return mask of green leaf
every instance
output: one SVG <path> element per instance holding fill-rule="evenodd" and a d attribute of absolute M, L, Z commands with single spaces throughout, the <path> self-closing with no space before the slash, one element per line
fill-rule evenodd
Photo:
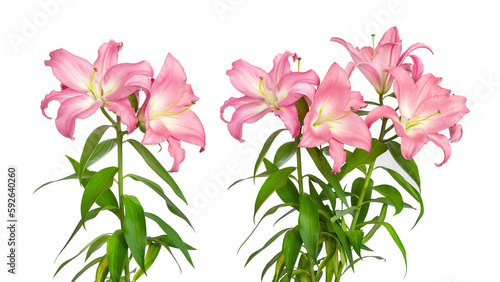
<path fill-rule="evenodd" d="M 160 242 L 160 241 L 174 248 L 180 249 L 178 245 L 171 240 L 167 235 L 160 235 L 162 236 L 157 236 L 150 239 L 153 239 L 157 241 L 155 242 Z M 186 243 L 184 243 L 187 249 L 191 251 L 196 250 L 195 248 Z"/>
<path fill-rule="evenodd" d="M 125 214 L 123 222 L 123 226 L 124 236 L 132 254 L 135 260 L 144 273 L 146 269 L 144 262 L 145 256 L 145 251 L 147 244 L 147 232 L 144 212 L 143 208 L 137 198 L 133 196 L 125 195 L 123 197 L 123 202 L 125 209 Z"/>
<path fill-rule="evenodd" d="M 305 178 L 306 176 L 310 178 L 310 180 L 318 184 L 322 189 L 323 190 L 322 193 L 326 194 L 326 196 L 328 199 L 330 203 L 332 211 L 333 210 L 335 210 L 336 205 L 336 201 L 337 197 L 335 192 L 332 191 L 331 187 L 332 186 L 327 184 L 317 177 L 313 175 L 309 174 L 304 176 Z"/>
<path fill-rule="evenodd" d="M 420 177 L 418 167 L 413 159 L 409 160 L 406 159 L 402 156 L 400 144 L 394 141 L 390 141 L 386 143 L 388 145 L 389 151 L 395 160 L 404 171 L 414 180 L 418 187 L 420 187 Z"/>
<path fill-rule="evenodd" d="M 146 270 L 148 270 L 154 262 L 156 259 L 159 253 L 161 248 L 161 244 L 156 243 L 152 243 L 150 244 L 149 245 L 148 250 L 146 254 L 145 263 Z M 134 276 L 133 279 L 134 282 L 140 278 L 144 273 L 140 268 Z"/>
<path fill-rule="evenodd" d="M 153 214 L 149 213 L 145 213 L 145 216 L 151 219 L 156 222 L 169 238 L 176 244 L 190 264 L 194 267 L 194 265 L 190 256 L 186 245 L 177 232 L 160 218 L 157 216 Z"/>
<path fill-rule="evenodd" d="M 271 195 L 274 192 L 279 188 L 285 185 L 287 181 L 289 176 L 295 169 L 294 167 L 288 167 L 279 170 L 275 172 L 266 179 L 258 193 L 255 204 L 254 213 L 254 222 L 255 220 L 255 216 L 257 212 L 262 205 Z"/>
<path fill-rule="evenodd" d="M 330 219 L 333 225 L 337 220 L 342 218 L 344 216 L 348 214 L 351 214 L 359 208 L 356 206 L 352 206 L 338 213 Z"/>
<path fill-rule="evenodd" d="M 259 249 L 250 255 L 247 260 L 245 264 L 245 267 L 253 258 L 270 245 L 278 238 L 284 233 L 292 229 L 293 228 L 285 228 L 277 233 L 272 237 Z"/>
<path fill-rule="evenodd" d="M 389 185 L 380 185 L 373 187 L 373 189 L 378 192 L 389 200 L 395 208 L 395 215 L 401 212 L 404 206 L 403 198 L 402 197 L 399 191 L 395 188 Z"/>
<path fill-rule="evenodd" d="M 342 272 L 342 276 L 349 268 L 353 267 L 353 265 L 367 258 L 374 258 L 378 260 L 382 260 L 386 261 L 385 260 L 383 257 L 377 256 L 363 256 L 365 257 L 361 257 L 357 259 Z"/>
<path fill-rule="evenodd" d="M 372 199 L 368 201 L 365 201 L 365 203 L 367 202 L 376 203 L 380 203 L 389 205 L 394 206 L 394 204 L 387 199 L 388 198 L 382 197 L 380 198 Z M 403 207 L 406 208 L 416 210 L 414 207 L 407 203 L 403 203 Z"/>
<path fill-rule="evenodd" d="M 254 170 L 254 178 L 257 173 L 259 167 L 266 155 L 269 149 L 276 138 L 279 134 L 288 129 L 280 129 L 271 134 L 265 142 L 259 155 L 256 162 Z"/>
<path fill-rule="evenodd" d="M 284 238 L 282 250 L 283 250 L 285 265 L 287 272 L 288 277 L 291 282 L 292 277 L 292 273 L 300 251 L 302 245 L 302 241 L 299 232 L 298 225 L 294 228 L 286 233 Z"/>
<path fill-rule="evenodd" d="M 102 137 L 106 131 L 106 130 L 112 126 L 108 125 L 102 125 L 94 130 L 89 136 L 87 139 L 81 155 L 80 162 L 79 175 L 83 175 L 83 171 L 84 172 L 91 157 L 94 153 L 95 152 Z"/>
<path fill-rule="evenodd" d="M 81 206 L 81 218 L 84 219 L 92 206 L 101 195 L 105 191 L 111 187 L 113 183 L 113 179 L 114 175 L 118 172 L 118 168 L 114 167 L 109 167 L 101 170 L 94 175 L 89 181 L 86 187 L 82 197 Z M 85 220 L 82 225 L 85 227 Z"/>
<path fill-rule="evenodd" d="M 116 145 L 116 140 L 114 139 L 109 139 L 104 141 L 103 141 L 98 144 L 87 163 L 87 167 L 89 167 L 101 159 L 105 156 L 111 151 L 113 150 Z"/>
<path fill-rule="evenodd" d="M 349 261 L 350 264 L 353 265 L 353 259 L 352 254 L 351 247 L 348 241 L 347 236 L 342 228 L 336 223 L 332 223 L 332 225 L 337 236 L 341 244 L 342 249 L 344 253 L 347 257 Z M 354 272 L 354 267 L 353 270 Z"/>
<path fill-rule="evenodd" d="M 142 157 L 151 169 L 169 185 L 177 196 L 181 199 L 187 204 L 187 202 L 182 192 L 177 184 L 166 170 L 161 164 L 147 148 L 142 145 L 137 141 L 132 139 L 126 140 L 131 144 Z"/>
<path fill-rule="evenodd" d="M 98 282 L 104 282 L 109 272 L 108 262 L 107 255 L 104 255 L 101 259 L 97 268 L 96 273 L 96 277 L 95 281 Z"/>
<path fill-rule="evenodd" d="M 389 173 L 398 183 L 404 189 L 420 204 L 420 213 L 413 227 L 414 228 L 422 217 L 424 213 L 424 208 L 423 201 L 419 192 L 400 175 L 399 173 L 395 171 L 385 167 L 380 167 Z"/>
<path fill-rule="evenodd" d="M 406 277 L 407 269 L 407 261 L 406 252 L 404 246 L 394 228 L 390 224 L 386 222 L 374 221 L 369 221 L 371 222 L 366 222 L 358 225 L 377 224 L 379 224 L 385 227 L 400 250 L 404 258 L 406 271 L 405 270 L 405 275 Z"/>
<path fill-rule="evenodd" d="M 365 179 L 361 177 L 356 179 L 355 179 L 352 184 L 351 192 L 356 195 L 359 197 L 352 197 L 351 198 L 351 203 L 354 207 L 358 205 L 358 200 L 363 189 Z M 369 203 L 365 204 L 363 204 L 359 213 L 359 214 L 357 222 L 363 222 L 366 218 L 369 208 Z M 363 202 L 369 201 L 371 199 L 373 184 L 373 180 L 370 179 L 369 185 L 366 190 Z"/>
<path fill-rule="evenodd" d="M 272 281 L 277 282 L 284 267 L 284 254 L 282 254 L 277 261 L 276 266 L 274 280 Z"/>
<path fill-rule="evenodd" d="M 120 211 L 117 207 L 113 207 L 110 206 L 106 207 L 97 208 L 88 212 L 84 220 L 82 219 L 79 222 L 75 228 L 69 239 L 68 239 L 66 243 L 59 253 L 56 258 L 57 261 L 57 259 L 73 238 L 76 235 L 83 225 L 83 223 L 85 220 L 85 222 L 90 220 L 96 217 L 100 212 L 100 211 L 105 210 L 115 211 L 114 214 L 116 214 Z"/>
<path fill-rule="evenodd" d="M 137 97 L 135 93 L 133 93 L 128 96 L 127 97 L 128 101 L 129 100 L 131 106 L 134 110 L 135 113 L 137 113 L 139 105 Z"/>
<path fill-rule="evenodd" d="M 102 257 L 99 257 L 90 262 L 75 275 L 71 282 L 73 282 L 77 280 L 83 273 L 93 266 L 101 261 Z"/>
<path fill-rule="evenodd" d="M 89 246 L 85 259 L 86 262 L 94 252 L 98 250 L 106 243 L 109 236 L 102 236 L 95 241 Z"/>
<path fill-rule="evenodd" d="M 273 163 L 278 167 L 280 167 L 293 157 L 296 153 L 297 147 L 296 143 L 292 141 L 293 142 L 289 142 L 285 143 L 279 147 L 274 157 L 274 159 Z"/>
<path fill-rule="evenodd" d="M 126 261 L 128 257 L 128 247 L 122 231 L 117 229 L 112 236 L 108 238 L 107 245 L 107 249 L 108 265 L 111 278 L 111 281 L 116 282 L 120 280 Z"/>
<path fill-rule="evenodd" d="M 317 260 L 317 248 L 319 237 L 319 219 L 318 204 L 314 201 L 309 196 L 305 194 L 300 194 L 300 206 L 298 222 L 299 232 L 305 247 L 308 253 L 313 259 L 315 263 Z"/>
<path fill-rule="evenodd" d="M 299 203 L 299 192 L 297 188 L 293 182 L 289 179 L 288 179 L 285 184 L 285 185 L 277 189 L 276 192 L 280 198 L 284 203 Z"/>
<path fill-rule="evenodd" d="M 346 159 L 346 163 L 342 167 L 341 171 L 339 174 L 339 180 L 343 178 L 346 174 L 355 169 L 359 166 L 372 163 L 374 161 L 381 155 L 388 150 L 388 146 L 384 143 L 381 142 L 376 139 L 372 139 L 372 141 L 370 153 L 368 153 L 364 150 L 359 148 L 355 149 L 353 153 Z"/>
<path fill-rule="evenodd" d="M 272 265 L 277 262 L 280 257 L 282 256 L 282 252 L 279 252 L 267 263 L 263 270 L 263 271 L 261 275 L 261 279 L 262 281 L 265 275 L 265 274 Z"/>
<path fill-rule="evenodd" d="M 365 233 L 361 230 L 349 230 L 351 231 L 346 231 L 345 233 L 350 243 L 357 254 L 361 257 L 361 249 L 362 241 L 364 234 Z"/>
<path fill-rule="evenodd" d="M 56 271 L 54 275 L 54 277 L 57 275 L 60 270 L 73 260 L 80 255 L 86 250 L 95 242 L 99 240 L 103 237 L 109 238 L 111 236 L 108 234 L 104 234 L 97 237 L 85 246 L 78 254 L 62 263 Z"/>
<path fill-rule="evenodd" d="M 126 175 L 135 181 L 139 181 L 143 183 L 149 187 L 160 196 L 164 199 L 168 208 L 172 213 L 185 221 L 189 224 L 190 227 L 194 229 L 189 220 L 182 212 L 165 194 L 162 188 L 156 183 L 150 180 L 140 176 L 132 174 Z"/>
<path fill-rule="evenodd" d="M 345 194 L 340 184 L 339 180 L 340 180 L 336 174 L 331 173 L 331 167 L 329 163 L 321 152 L 318 148 L 306 148 L 309 154 L 313 160 L 316 166 L 321 173 L 326 179 L 333 188 L 336 194 L 345 206 L 347 207 L 349 206 L 345 197 Z"/>
<path fill-rule="evenodd" d="M 271 175 L 274 172 L 272 171 L 266 171 L 254 176 L 256 177 L 252 176 L 246 178 L 240 179 L 231 184 L 227 189 L 229 190 L 231 188 L 237 184 L 243 181 L 251 179 L 263 177 L 267 177 Z"/>
<path fill-rule="evenodd" d="M 176 263 L 180 271 L 180 273 L 182 273 L 182 269 L 175 256 L 171 250 L 169 244 L 159 239 L 159 237 L 153 237 L 155 238 L 151 238 L 153 242 L 157 243 L 163 246 L 170 254 Z"/>

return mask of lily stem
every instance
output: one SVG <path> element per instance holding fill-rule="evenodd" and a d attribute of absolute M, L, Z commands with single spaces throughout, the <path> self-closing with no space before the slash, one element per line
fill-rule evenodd
<path fill-rule="evenodd" d="M 123 193 L 123 138 L 124 132 L 121 131 L 121 118 L 117 116 L 117 122 L 115 123 L 117 136 L 116 143 L 117 141 L 118 159 L 118 185 L 119 197 L 120 217 L 121 229 L 124 230 L 124 216 Z M 130 282 L 130 278 L 129 261 L 130 260 L 126 259 L 124 268 L 125 272 L 125 281 Z M 127 251 L 127 259 L 128 257 L 128 249 Z"/>
<path fill-rule="evenodd" d="M 302 194 L 303 192 L 303 178 L 302 169 L 301 152 L 301 148 L 297 146 L 300 140 L 299 136 L 298 135 L 295 139 L 295 141 L 297 145 L 296 151 L 297 161 L 297 169 L 298 177 L 299 193 Z"/>

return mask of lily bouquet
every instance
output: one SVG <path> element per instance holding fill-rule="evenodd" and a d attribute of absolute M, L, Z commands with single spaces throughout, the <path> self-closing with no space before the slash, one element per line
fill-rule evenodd
<path fill-rule="evenodd" d="M 261 248 L 250 255 L 247 264 L 257 255 L 283 235 L 281 250 L 272 257 L 263 269 L 262 278 L 270 268 L 274 268 L 273 281 L 339 281 L 344 273 L 365 258 L 383 259 L 372 255 L 368 243 L 380 227 L 385 228 L 399 248 L 406 262 L 406 251 L 396 231 L 386 218 L 389 207 L 399 214 L 404 208 L 414 208 L 403 200 L 403 195 L 413 198 L 419 205 L 420 212 L 415 224 L 420 220 L 424 212 L 418 168 L 413 158 L 429 140 L 444 150 L 444 158 L 436 167 L 447 162 L 451 154 L 451 143 L 460 141 L 463 129 L 458 123 L 469 110 L 465 106 L 466 99 L 440 86 L 441 79 L 429 73 L 424 75 L 423 61 L 411 52 L 421 47 L 433 51 L 426 45 L 417 42 L 402 53 L 402 43 L 397 28 L 393 27 L 384 34 L 377 45 L 356 48 L 338 37 L 330 39 L 347 48 L 353 60 L 344 68 L 333 62 L 322 82 L 314 70 L 300 71 L 300 59 L 295 53 L 287 52 L 275 56 L 272 70 L 267 72 L 242 60 L 235 61 L 227 74 L 233 86 L 245 96 L 227 100 L 221 108 L 221 119 L 226 122 L 230 134 L 242 143 L 242 128 L 244 123 L 254 123 L 271 111 L 282 120 L 285 128 L 273 132 L 264 144 L 256 162 L 253 174 L 249 179 L 265 178 L 255 200 L 254 218 L 272 194 L 276 193 L 282 202 L 270 208 L 263 214 L 254 231 L 262 220 L 282 210 L 287 210 L 277 221 L 298 214 L 294 225 L 277 232 Z M 357 68 L 373 86 L 376 93 L 370 94 L 360 93 L 351 86 L 350 75 Z M 293 139 L 279 146 L 273 158 L 268 157 L 268 153 L 277 136 L 287 130 Z M 302 162 L 304 150 L 310 157 L 321 175 L 305 174 Z M 388 167 L 378 163 L 377 159 L 388 150 L 400 168 Z M 395 179 L 397 186 L 374 182 L 371 177 L 376 173 L 384 173 Z M 223 115 L 228 106 L 235 109 L 229 122 Z M 298 62 L 298 72 L 291 70 L 290 59 Z M 350 183 L 344 183 L 347 175 L 355 180 Z M 296 164 L 286 165 L 295 156 Z M 379 129 L 374 130 L 373 124 L 380 124 Z M 442 134 L 445 130 L 449 131 L 449 136 Z M 333 159 L 333 167 L 327 158 Z"/>
<path fill-rule="evenodd" d="M 54 100 L 60 103 L 55 123 L 58 131 L 64 136 L 73 140 L 76 119 L 85 119 L 99 111 L 107 118 L 108 123 L 100 125 L 91 133 L 86 141 L 79 161 L 67 156 L 74 170 L 73 174 L 55 181 L 76 179 L 84 189 L 80 205 L 81 217 L 69 239 L 59 254 L 63 251 L 85 223 L 95 218 L 102 212 L 109 212 L 115 215 L 120 228 L 99 236 L 90 242 L 75 256 L 62 263 L 55 274 L 77 257 L 86 252 L 85 260 L 95 257 L 74 276 L 73 282 L 90 268 L 96 264 L 95 281 L 137 281 L 153 263 L 163 246 L 173 257 L 172 249 L 178 249 L 192 266 L 189 251 L 194 249 L 184 242 L 176 231 L 159 216 L 145 211 L 138 198 L 125 192 L 125 179 L 142 183 L 143 187 L 151 189 L 164 200 L 168 209 L 191 226 L 188 219 L 161 188 L 167 185 L 180 200 L 187 202 L 182 191 L 169 173 L 145 145 L 153 145 L 168 141 L 168 151 L 173 159 L 172 172 L 178 171 L 180 163 L 184 160 L 185 152 L 180 146 L 182 141 L 199 146 L 203 152 L 205 145 L 205 132 L 200 120 L 190 108 L 199 99 L 194 94 L 182 66 L 172 55 L 168 54 L 158 75 L 153 80 L 153 70 L 148 62 L 130 63 L 118 63 L 118 53 L 122 48 L 122 43 L 111 41 L 100 46 L 97 59 L 93 64 L 61 48 L 50 53 L 50 60 L 45 61 L 61 84 L 61 91 L 51 91 L 40 104 L 43 115 L 50 119 L 45 113 L 49 103 Z M 125 174 L 123 145 L 127 143 L 135 149 L 146 163 L 165 183 L 161 185 L 139 175 L 131 173 Z M 117 165 L 93 171 L 89 168 L 114 150 L 117 155 Z M 165 233 L 153 236 L 147 233 L 146 218 L 158 225 Z M 126 137 L 138 128 L 144 133 L 141 142 Z M 102 141 L 107 130 L 114 130 L 114 137 Z M 131 267 L 134 260 L 138 268 Z M 42 185 L 39 189 L 54 181 Z M 105 251 L 99 251 L 105 245 Z"/>

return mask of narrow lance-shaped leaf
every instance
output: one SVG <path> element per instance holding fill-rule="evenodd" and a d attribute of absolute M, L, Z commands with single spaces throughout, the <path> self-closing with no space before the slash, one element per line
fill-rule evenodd
<path fill-rule="evenodd" d="M 277 233 L 272 237 L 259 249 L 250 255 L 247 260 L 245 264 L 245 266 L 257 255 L 262 251 L 265 249 L 270 245 L 278 238 L 283 234 L 288 231 L 292 229 L 293 228 L 285 228 Z"/>
<path fill-rule="evenodd" d="M 355 169 L 360 165 L 369 164 L 376 160 L 382 154 L 387 151 L 388 147 L 386 144 L 381 142 L 376 139 L 372 139 L 371 149 L 369 153 L 364 150 L 359 148 L 355 149 L 351 156 L 346 159 L 346 163 L 342 167 L 341 171 L 338 175 L 340 181 L 346 174 Z"/>
<path fill-rule="evenodd" d="M 345 232 L 348 239 L 353 248 L 358 255 L 359 256 L 361 257 L 361 252 L 360 254 L 361 249 L 362 241 L 364 234 L 365 233 L 361 230 L 350 230 Z"/>
<path fill-rule="evenodd" d="M 154 182 L 150 180 L 140 176 L 133 174 L 126 175 L 135 181 L 139 181 L 143 183 L 149 187 L 160 196 L 164 199 L 168 208 L 171 212 L 185 221 L 193 228 L 188 218 L 182 212 L 165 194 L 161 186 Z"/>
<path fill-rule="evenodd" d="M 81 206 L 81 218 L 84 219 L 86 215 L 92 206 L 103 192 L 107 190 L 112 186 L 113 182 L 113 178 L 119 169 L 115 167 L 109 167 L 101 170 L 94 175 L 89 181 L 86 187 L 82 197 Z M 83 222 L 83 226 L 85 227 L 85 222 Z"/>
<path fill-rule="evenodd" d="M 85 261 L 87 261 L 93 253 L 101 248 L 107 241 L 109 237 L 110 236 L 103 236 L 93 242 L 89 247 L 85 258 Z"/>
<path fill-rule="evenodd" d="M 114 139 L 109 139 L 99 143 L 90 157 L 86 166 L 88 167 L 92 165 L 101 159 L 105 156 L 116 147 L 116 140 Z"/>
<path fill-rule="evenodd" d="M 101 259 L 97 268 L 96 273 L 96 282 L 104 282 L 108 273 L 109 273 L 109 269 L 108 264 L 107 255 L 104 255 Z"/>
<path fill-rule="evenodd" d="M 145 216 L 151 219 L 157 223 L 162 229 L 171 239 L 178 247 L 181 251 L 190 264 L 194 267 L 194 265 L 190 256 L 186 245 L 184 242 L 175 230 L 162 220 L 162 219 L 155 215 L 150 213 L 145 213 Z"/>
<path fill-rule="evenodd" d="M 97 148 L 100 141 L 107 129 L 111 127 L 110 125 L 104 125 L 97 128 L 91 133 L 87 139 L 84 147 L 82 153 L 80 160 L 80 169 L 79 174 L 82 175 L 84 171 L 87 166 L 89 160 L 94 153 Z"/>
<path fill-rule="evenodd" d="M 107 253 L 109 270 L 111 278 L 111 281 L 115 282 L 119 281 L 126 261 L 128 258 L 128 248 L 122 230 L 116 230 L 112 236 L 108 238 L 107 245 Z"/>
<path fill-rule="evenodd" d="M 268 139 L 266 140 L 258 157 L 255 165 L 254 172 L 254 178 L 257 173 L 259 167 L 266 155 L 269 149 L 276 138 L 280 133 L 286 130 L 287 129 L 279 129 L 270 135 Z"/>
<path fill-rule="evenodd" d="M 374 188 L 372 189 L 378 192 L 387 198 L 392 204 L 395 208 L 395 215 L 399 213 L 403 210 L 404 204 L 403 199 L 399 191 L 395 188 L 389 185 L 380 185 L 373 187 Z"/>
<path fill-rule="evenodd" d="M 342 249 L 344 253 L 347 257 L 349 261 L 349 262 L 352 266 L 354 264 L 352 254 L 351 247 L 348 241 L 347 236 L 342 228 L 337 223 L 333 223 L 332 225 L 337 236 L 341 244 Z M 353 270 L 354 272 L 354 268 L 353 266 Z"/>
<path fill-rule="evenodd" d="M 291 281 L 294 268 L 296 262 L 302 245 L 302 241 L 299 232 L 298 226 L 286 233 L 284 238 L 282 250 L 283 250 L 285 265 L 287 271 L 288 279 Z"/>
<path fill-rule="evenodd" d="M 351 192 L 354 194 L 358 196 L 359 197 L 351 197 L 351 204 L 354 205 L 358 206 L 358 199 L 360 196 L 362 192 L 364 185 L 365 179 L 362 177 L 355 179 L 352 184 Z M 369 207 L 370 206 L 369 202 L 360 207 L 361 208 L 359 214 L 357 222 L 362 222 L 365 220 L 368 213 Z M 370 200 L 372 195 L 373 180 L 370 179 L 362 202 L 366 202 Z"/>
<path fill-rule="evenodd" d="M 90 268 L 101 261 L 102 257 L 98 257 L 90 262 L 81 269 L 74 277 L 71 281 L 72 282 L 76 281 L 80 276 Z"/>
<path fill-rule="evenodd" d="M 270 176 L 266 180 L 263 184 L 257 196 L 255 204 L 254 213 L 254 222 L 255 220 L 255 216 L 257 212 L 262 205 L 271 195 L 275 191 L 279 188 L 283 186 L 287 182 L 289 175 L 296 169 L 293 167 L 288 167 L 279 170 L 275 172 Z"/>
<path fill-rule="evenodd" d="M 161 248 L 161 244 L 155 243 L 150 243 L 148 249 L 145 259 L 145 264 L 146 270 L 148 270 L 156 259 L 159 253 Z M 133 279 L 134 282 L 138 280 L 144 273 L 140 268 L 134 276 Z"/>
<path fill-rule="evenodd" d="M 413 227 L 414 228 L 422 217 L 424 213 L 424 208 L 423 201 L 419 192 L 410 184 L 397 172 L 391 169 L 384 167 L 380 167 L 389 173 L 398 183 L 404 189 L 420 204 L 420 213 Z"/>
<path fill-rule="evenodd" d="M 128 246 L 135 260 L 144 273 L 146 273 L 146 268 L 144 263 L 145 255 L 145 251 L 147 243 L 147 232 L 144 212 L 143 208 L 137 198 L 133 196 L 125 195 L 123 197 L 123 202 L 125 209 L 125 216 L 123 222 L 123 229 L 125 238 Z"/>
<path fill-rule="evenodd" d="M 289 160 L 295 155 L 297 149 L 297 145 L 294 141 L 285 143 L 279 147 L 274 157 L 274 159 L 273 163 L 279 168 Z"/>
<path fill-rule="evenodd" d="M 317 260 L 317 248 L 319 237 L 319 218 L 318 207 L 317 203 L 312 200 L 309 196 L 305 194 L 300 194 L 300 203 L 298 225 L 301 238 L 308 253 L 312 258 L 315 263 Z"/>
<path fill-rule="evenodd" d="M 262 281 L 266 273 L 273 264 L 277 262 L 280 257 L 282 256 L 282 252 L 279 252 L 272 258 L 271 259 L 266 265 L 263 270 L 261 275 L 261 279 Z"/>
<path fill-rule="evenodd" d="M 167 171 L 161 164 L 147 148 L 142 145 L 137 141 L 132 139 L 126 140 L 131 144 L 142 157 L 151 169 L 169 185 L 177 196 L 181 199 L 187 204 L 187 202 L 182 192 L 174 180 Z"/>
<path fill-rule="evenodd" d="M 420 187 L 420 177 L 418 167 L 413 159 L 408 160 L 403 157 L 401 152 L 401 148 L 400 144 L 394 141 L 390 141 L 386 143 L 388 145 L 389 151 L 395 160 L 404 171 L 414 180 L 418 187 Z"/>

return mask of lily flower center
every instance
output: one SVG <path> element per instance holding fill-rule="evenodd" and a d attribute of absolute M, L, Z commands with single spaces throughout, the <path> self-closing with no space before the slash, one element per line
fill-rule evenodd
<path fill-rule="evenodd" d="M 341 108 L 339 108 L 337 109 L 329 115 L 321 116 L 321 110 L 318 112 L 320 113 L 320 117 L 313 123 L 313 126 L 317 126 L 323 123 L 326 123 L 329 128 L 332 129 L 336 126 L 333 125 L 340 123 L 339 121 L 341 120 L 350 114 L 353 110 L 352 108 L 345 114 L 342 116 L 340 116 L 334 117 L 334 114 Z"/>
<path fill-rule="evenodd" d="M 280 108 L 275 105 L 276 101 L 268 91 L 264 83 L 264 85 L 263 86 L 264 77 L 260 77 L 259 88 L 259 92 L 265 99 L 266 103 L 267 103 L 275 108 L 275 110 L 279 110 Z"/>
<path fill-rule="evenodd" d="M 84 82 L 85 85 L 89 92 L 91 93 L 92 97 L 95 101 L 100 100 L 102 100 L 103 92 L 103 90 L 99 88 L 96 84 L 95 80 L 94 80 L 96 72 L 98 72 L 98 68 L 95 67 L 94 66 L 92 75 L 88 83 L 86 82 Z"/>
<path fill-rule="evenodd" d="M 178 101 L 175 101 L 175 102 L 161 110 L 157 111 L 152 111 L 149 116 L 150 120 L 154 120 L 153 119 L 165 117 L 176 118 L 175 116 L 180 114 L 188 110 L 191 106 L 195 104 L 193 100 L 190 105 L 179 111 L 174 112 L 170 110 L 176 105 Z M 153 108 L 153 102 L 150 107 Z"/>
<path fill-rule="evenodd" d="M 441 114 L 441 112 L 439 109 L 438 111 L 432 114 L 428 115 L 421 115 L 419 114 L 409 119 L 405 122 L 404 121 L 405 118 L 403 117 L 402 121 L 405 125 L 405 131 L 408 132 L 408 130 L 416 126 L 424 124 L 427 120 L 429 120 L 438 114 Z"/>

